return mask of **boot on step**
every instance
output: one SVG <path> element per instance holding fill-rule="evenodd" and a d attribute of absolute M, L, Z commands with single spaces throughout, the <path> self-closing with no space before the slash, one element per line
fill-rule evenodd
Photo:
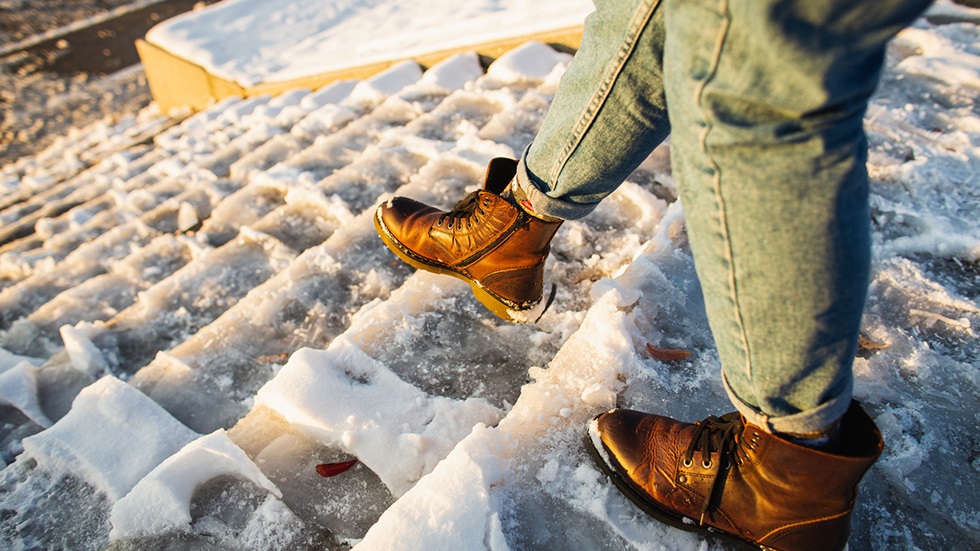
<path fill-rule="evenodd" d="M 745 421 L 737 412 L 691 424 L 656 415 L 620 409 L 598 415 L 591 424 L 586 442 L 599 466 L 631 501 L 656 519 L 685 530 L 711 532 L 756 548 L 786 551 L 820 551 L 844 549 L 850 532 L 850 519 L 859 481 L 883 450 L 882 437 L 874 423 L 855 401 L 841 420 L 839 436 L 830 451 L 808 447 L 767 432 Z"/>
<path fill-rule="evenodd" d="M 395 197 L 378 207 L 374 222 L 381 239 L 398 257 L 413 267 L 435 273 L 451 275 L 470 284 L 477 299 L 499 317 L 514 322 L 534 322 L 548 305 L 544 299 L 544 266 L 550 250 L 550 243 L 561 224 L 562 220 L 547 220 L 531 215 L 505 193 L 516 172 L 517 162 L 511 159 L 495 158 L 488 165 L 483 188 L 470 194 L 447 212 L 404 197 Z"/>

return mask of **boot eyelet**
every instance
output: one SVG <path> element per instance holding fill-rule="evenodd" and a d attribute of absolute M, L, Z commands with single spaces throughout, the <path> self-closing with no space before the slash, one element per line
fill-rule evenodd
<path fill-rule="evenodd" d="M 687 482 L 687 477 L 684 475 L 680 475 L 677 480 L 678 480 L 678 483 L 683 484 Z"/>
<path fill-rule="evenodd" d="M 683 466 L 687 468 L 689 468 L 693 465 L 693 461 L 688 459 L 685 459 L 683 462 Z"/>
<path fill-rule="evenodd" d="M 702 461 L 702 467 L 706 469 L 710 469 L 712 465 L 712 461 L 709 459 L 706 461 Z"/>
<path fill-rule="evenodd" d="M 741 457 L 737 456 L 735 460 L 736 464 L 740 466 L 744 465 L 743 464 L 743 461 Z"/>
<path fill-rule="evenodd" d="M 722 471 L 726 471 L 730 469 L 732 465 L 730 460 L 726 459 L 725 459 L 722 461 L 721 468 Z"/>

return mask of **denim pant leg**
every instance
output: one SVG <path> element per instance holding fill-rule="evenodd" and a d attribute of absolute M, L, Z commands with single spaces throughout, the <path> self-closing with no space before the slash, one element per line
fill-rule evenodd
<path fill-rule="evenodd" d="M 725 384 L 736 407 L 752 422 L 774 432 L 807 433 L 827 426 L 846 412 L 852 391 L 851 367 L 868 286 L 870 257 L 867 151 L 862 119 L 882 67 L 886 42 L 929 4 L 923 0 L 881 0 L 874 2 L 791 0 L 667 0 L 665 17 L 668 31 L 664 55 L 670 121 L 672 166 L 686 212 L 688 231 L 712 329 L 721 357 Z"/>
<path fill-rule="evenodd" d="M 617 188 L 629 175 L 670 132 L 664 96 L 662 64 L 664 29 L 661 0 L 596 0 L 596 10 L 588 17 L 580 48 L 561 81 L 558 91 L 534 141 L 525 151 L 518 168 L 516 182 L 537 213 L 566 219 L 578 219 L 590 213 L 601 200 Z"/>

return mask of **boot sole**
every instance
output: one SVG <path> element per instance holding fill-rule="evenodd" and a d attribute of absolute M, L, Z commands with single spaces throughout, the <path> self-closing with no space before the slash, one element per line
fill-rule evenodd
<path fill-rule="evenodd" d="M 413 255 L 402 247 L 385 225 L 381 219 L 381 211 L 379 206 L 374 217 L 374 224 L 378 234 L 385 245 L 403 261 L 414 268 L 432 273 L 452 276 L 469 284 L 476 299 L 493 313 L 504 320 L 515 323 L 528 323 L 537 321 L 544 309 L 539 307 L 544 303 L 540 298 L 529 308 L 523 309 L 517 308 L 504 302 L 490 293 L 477 281 L 447 266 L 438 264 L 428 263 Z"/>
<path fill-rule="evenodd" d="M 677 514 L 652 501 L 626 476 L 619 471 L 626 471 L 616 460 L 614 455 L 603 444 L 595 427 L 597 417 L 590 422 L 588 430 L 584 439 L 586 448 L 595 462 L 624 496 L 636 506 L 657 521 L 682 530 L 715 537 L 736 545 L 741 549 L 750 550 L 777 551 L 768 547 L 746 540 L 734 535 L 709 526 L 699 525 L 697 520 Z"/>

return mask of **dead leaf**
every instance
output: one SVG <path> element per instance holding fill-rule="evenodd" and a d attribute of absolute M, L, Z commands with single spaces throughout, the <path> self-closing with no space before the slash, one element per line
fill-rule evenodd
<path fill-rule="evenodd" d="M 686 358 L 691 355 L 691 352 L 683 349 L 671 349 L 659 348 L 647 342 L 646 348 L 653 358 L 662 361 L 673 361 Z"/>
<path fill-rule="evenodd" d="M 324 477 L 331 477 L 339 475 L 353 467 L 358 462 L 357 458 L 352 460 L 341 462 L 320 464 L 315 467 L 318 474 Z"/>
<path fill-rule="evenodd" d="M 286 362 L 289 357 L 289 353 L 283 353 L 281 354 L 264 356 L 260 356 L 256 358 L 258 362 L 263 363 L 274 363 L 281 364 Z"/>
<path fill-rule="evenodd" d="M 859 350 L 881 350 L 886 349 L 890 347 L 890 343 L 878 343 L 869 339 L 863 335 L 859 335 L 859 340 L 858 344 Z"/>

